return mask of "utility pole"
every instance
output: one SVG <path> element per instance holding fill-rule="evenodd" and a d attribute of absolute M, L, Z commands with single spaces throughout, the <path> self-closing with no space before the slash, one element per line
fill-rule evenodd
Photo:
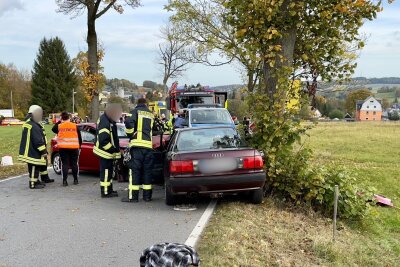
<path fill-rule="evenodd" d="M 13 118 L 15 116 L 14 112 L 13 103 L 13 93 L 11 89 L 10 94 L 11 107 L 12 113 Z"/>
<path fill-rule="evenodd" d="M 72 112 L 74 115 L 75 111 L 75 95 L 76 93 L 74 89 L 72 89 Z"/>

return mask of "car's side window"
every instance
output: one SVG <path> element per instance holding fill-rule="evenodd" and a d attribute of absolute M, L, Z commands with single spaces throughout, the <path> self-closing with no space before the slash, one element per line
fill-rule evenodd
<path fill-rule="evenodd" d="M 82 130 L 81 133 L 82 138 L 82 142 L 90 143 L 94 143 L 95 141 L 95 135 L 86 131 Z"/>

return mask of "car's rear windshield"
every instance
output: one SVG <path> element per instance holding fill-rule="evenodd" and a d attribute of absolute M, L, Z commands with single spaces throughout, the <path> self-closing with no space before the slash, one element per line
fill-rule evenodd
<path fill-rule="evenodd" d="M 247 146 L 244 140 L 241 138 L 236 130 L 232 128 L 208 128 L 206 129 L 195 129 L 188 131 L 182 131 L 179 135 L 174 149 L 176 152 L 185 151 L 196 151 L 212 149 L 228 149 L 245 147 Z"/>
<path fill-rule="evenodd" d="M 190 118 L 192 124 L 232 124 L 232 120 L 230 114 L 227 110 L 223 109 L 201 109 L 197 110 L 195 109 L 191 111 Z"/>

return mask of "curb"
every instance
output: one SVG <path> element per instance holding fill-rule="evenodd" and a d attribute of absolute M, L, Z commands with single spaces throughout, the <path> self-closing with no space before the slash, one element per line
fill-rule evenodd
<path fill-rule="evenodd" d="M 201 235 L 209 221 L 215 209 L 217 202 L 217 200 L 213 199 L 209 204 L 191 233 L 188 238 L 185 242 L 185 245 L 190 246 L 194 248 L 196 248 L 196 247 Z"/>
<path fill-rule="evenodd" d="M 28 173 L 26 173 L 16 176 L 11 177 L 0 180 L 0 183 L 11 180 L 23 177 L 24 176 L 28 175 Z M 52 169 L 52 167 L 48 167 L 47 170 Z"/>

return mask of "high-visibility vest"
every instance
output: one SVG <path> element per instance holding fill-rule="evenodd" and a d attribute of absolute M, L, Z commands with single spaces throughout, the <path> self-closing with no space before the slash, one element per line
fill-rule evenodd
<path fill-rule="evenodd" d="M 79 149 L 79 141 L 77 129 L 77 125 L 74 123 L 67 121 L 69 122 L 62 122 L 58 127 L 58 136 L 57 143 L 59 148 L 68 149 Z"/>
<path fill-rule="evenodd" d="M 129 145 L 131 147 L 140 147 L 152 149 L 152 131 L 154 120 L 154 115 L 150 112 L 145 111 L 141 110 L 137 110 L 137 121 L 136 132 L 134 133 Z"/>

